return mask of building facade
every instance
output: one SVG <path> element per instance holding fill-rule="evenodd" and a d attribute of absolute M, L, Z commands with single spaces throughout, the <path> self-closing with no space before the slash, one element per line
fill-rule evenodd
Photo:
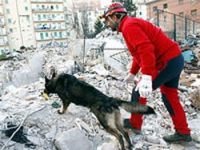
<path fill-rule="evenodd" d="M 151 21 L 152 23 L 156 24 L 162 28 L 166 34 L 175 40 L 180 40 L 184 38 L 187 38 L 188 35 L 193 34 L 200 32 L 200 0 L 152 0 L 147 2 L 146 1 L 147 9 L 147 19 Z"/>
<path fill-rule="evenodd" d="M 87 37 L 88 32 L 89 34 L 93 32 L 94 32 L 94 26 L 95 22 L 100 15 L 101 14 L 103 13 L 104 9 L 101 8 L 101 5 L 100 0 L 87 0 L 89 1 L 81 0 L 73 0 L 70 4 L 69 0 L 68 2 L 64 2 L 65 12 L 66 16 L 66 20 L 70 21 L 72 23 L 67 25 L 67 28 L 70 29 L 70 32 L 69 31 L 70 37 L 74 37 L 74 35 L 77 37 L 75 38 L 83 38 L 84 36 L 84 31 Z M 75 33 L 76 31 L 76 34 L 70 34 L 72 33 Z M 69 13 L 70 12 L 72 13 Z"/>
<path fill-rule="evenodd" d="M 81 33 L 83 29 L 83 21 L 86 16 L 86 22 L 90 31 L 92 32 L 95 20 L 101 11 L 97 11 L 100 7 L 100 0 L 95 1 L 91 0 L 86 1 L 82 0 L 0 0 L 0 49 L 4 49 L 7 48 L 17 50 L 22 46 L 29 47 L 37 47 L 39 48 L 51 43 L 55 43 L 60 46 L 65 45 L 70 39 L 81 38 L 77 34 Z"/>
<path fill-rule="evenodd" d="M 6 50 L 8 49 L 8 36 L 6 30 L 6 26 L 5 17 L 4 13 L 3 4 L 2 0 L 0 0 L 0 54 Z"/>
<path fill-rule="evenodd" d="M 49 1 L 51 0 L 31 0 L 31 6 L 33 21 L 34 30 L 35 36 L 35 40 L 37 44 L 37 47 L 42 47 L 48 44 L 49 42 L 56 41 L 58 44 L 63 45 L 66 43 L 67 38 L 67 34 L 65 20 L 64 9 L 63 0 Z"/>
<path fill-rule="evenodd" d="M 146 0 L 133 0 L 133 3 L 136 5 L 137 9 L 136 13 L 136 17 L 145 19 L 146 21 L 147 17 L 147 11 Z"/>
<path fill-rule="evenodd" d="M 28 0 L 12 0 L 14 1 L 7 0 L 3 0 L 3 2 L 4 8 L 3 6 L 4 12 L 6 25 L 7 35 L 8 35 L 9 47 L 11 49 L 18 49 L 22 46 L 23 46 L 29 47 L 37 45 L 34 39 L 34 32 L 33 28 L 32 17 L 30 1 Z"/>
<path fill-rule="evenodd" d="M 197 22 L 200 22 L 200 0 L 149 0 L 151 1 L 146 1 L 147 9 L 147 14 L 149 19 L 157 17 L 156 16 L 155 17 L 157 8 L 158 9 L 170 12 L 181 16 L 186 17 Z"/>
<path fill-rule="evenodd" d="M 101 4 L 100 0 L 74 0 L 72 1 L 74 10 L 81 10 L 81 11 L 86 9 L 91 11 L 92 10 L 100 9 L 101 5 Z"/>

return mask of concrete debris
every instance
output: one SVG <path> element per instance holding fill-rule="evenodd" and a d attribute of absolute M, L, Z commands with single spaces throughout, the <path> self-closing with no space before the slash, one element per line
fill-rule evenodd
<path fill-rule="evenodd" d="M 60 135 L 58 135 L 55 141 L 55 147 L 59 150 L 81 150 L 79 149 L 84 150 L 90 150 L 94 149 L 93 146 L 92 142 L 88 140 L 86 136 L 78 129 L 80 128 L 74 128 L 69 130 L 65 132 L 64 132 Z"/>
<path fill-rule="evenodd" d="M 198 149 L 200 149 L 200 144 L 196 143 L 198 144 L 195 144 L 195 147 Z"/>
<path fill-rule="evenodd" d="M 91 127 L 79 118 L 76 118 L 75 121 L 76 124 L 80 130 L 84 130 L 90 134 L 93 134 L 91 135 L 95 136 L 95 133 L 93 133 L 94 129 L 91 129 Z"/>
<path fill-rule="evenodd" d="M 148 143 L 150 146 L 149 145 L 149 150 L 168 150 L 169 148 L 170 147 L 165 144 L 164 144 L 160 143 L 162 144 Z"/>
<path fill-rule="evenodd" d="M 109 141 L 111 142 L 104 143 L 100 146 L 96 149 L 98 150 L 119 150 L 118 144 L 115 140 L 115 142 L 113 141 Z"/>
<path fill-rule="evenodd" d="M 200 79 L 196 79 L 195 82 L 192 83 L 191 86 L 198 87 L 200 87 Z"/>
<path fill-rule="evenodd" d="M 195 91 L 191 93 L 191 105 L 195 108 L 200 109 L 200 88 L 198 87 Z"/>
<path fill-rule="evenodd" d="M 4 61 L 0 61 L 0 132 L 5 130 L 4 126 L 7 122 L 6 118 L 8 118 L 13 122 L 19 124 L 23 119 L 25 115 L 36 110 L 41 107 L 46 106 L 45 109 L 35 113 L 26 119 L 23 125 L 25 134 L 30 141 L 34 141 L 35 149 L 62 150 L 118 150 L 118 144 L 115 138 L 105 131 L 99 123 L 94 115 L 86 108 L 70 104 L 65 114 L 61 115 L 57 114 L 57 107 L 52 107 L 52 103 L 56 102 L 60 103 L 58 96 L 54 95 L 50 96 L 50 100 L 45 101 L 41 94 L 44 88 L 44 76 L 51 78 L 52 74 L 51 70 L 55 70 L 59 73 L 63 72 L 73 74 L 78 78 L 87 82 L 94 86 L 105 94 L 125 100 L 130 101 L 132 88 L 135 84 L 125 85 L 122 80 L 126 76 L 127 66 L 130 58 L 127 58 L 126 53 L 121 53 L 125 47 L 123 44 L 116 45 L 120 40 L 111 41 L 107 35 L 109 32 L 105 31 L 106 40 L 99 39 L 102 36 L 96 37 L 102 42 L 88 41 L 87 47 L 84 55 L 81 48 L 81 43 L 77 42 L 70 43 L 68 47 L 63 49 L 57 48 L 53 49 L 51 48 L 31 50 L 25 50 L 19 53 L 20 56 L 10 60 Z M 157 116 L 144 116 L 144 122 L 141 135 L 136 135 L 129 132 L 134 150 L 153 149 L 171 150 L 174 149 L 184 149 L 184 145 L 177 145 L 165 143 L 162 139 L 164 135 L 174 132 L 172 121 L 161 99 L 161 95 L 159 89 L 153 92 L 152 98 L 148 99 L 148 104 L 153 106 L 157 112 Z M 198 150 L 200 141 L 199 139 L 200 131 L 199 125 L 200 117 L 199 81 L 200 77 L 195 67 L 199 67 L 199 51 L 200 43 L 189 42 L 187 48 L 191 50 L 198 59 L 198 63 L 187 62 L 190 66 L 185 68 L 181 75 L 180 86 L 180 98 L 188 119 L 188 123 L 192 130 L 192 134 L 194 141 L 194 145 L 185 147 L 188 149 Z M 26 149 L 25 145 L 10 141 L 7 145 L 7 149 Z M 4 134 L 0 134 L 0 150 L 8 139 Z M 122 118 L 128 118 L 131 114 L 122 109 Z M 90 49 L 94 49 L 97 48 L 96 52 Z M 116 46 L 117 49 L 111 49 Z M 117 37 L 119 35 L 112 35 Z"/>
<path fill-rule="evenodd" d="M 192 139 L 198 143 L 200 143 L 200 135 L 194 134 L 193 133 Z"/>
<path fill-rule="evenodd" d="M 145 138 L 147 142 L 149 142 L 155 144 L 160 144 L 160 139 L 159 141 L 160 138 L 156 136 L 146 136 Z"/>
<path fill-rule="evenodd" d="M 199 74 L 200 72 L 199 73 L 200 65 L 200 56 L 199 58 L 200 50 L 200 38 L 197 36 L 193 35 L 189 35 L 187 38 L 187 39 L 180 41 L 179 43 L 182 50 L 182 52 L 185 62 L 185 67 L 184 71 L 187 73 L 194 73 Z"/>
<path fill-rule="evenodd" d="M 98 75 L 103 76 L 107 76 L 109 73 L 109 71 L 104 68 L 103 64 L 99 64 L 91 68 L 91 71 L 93 71 L 97 73 Z"/>
<path fill-rule="evenodd" d="M 171 144 L 170 149 L 171 150 L 185 150 L 184 146 L 177 144 Z"/>

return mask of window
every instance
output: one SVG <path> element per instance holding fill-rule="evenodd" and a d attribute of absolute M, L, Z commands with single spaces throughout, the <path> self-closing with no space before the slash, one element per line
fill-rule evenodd
<path fill-rule="evenodd" d="M 43 18 L 46 19 L 47 18 L 46 14 L 43 14 Z"/>
<path fill-rule="evenodd" d="M 59 6 L 57 4 L 56 7 L 57 11 L 59 8 Z"/>
<path fill-rule="evenodd" d="M 9 14 L 10 14 L 10 10 L 8 9 L 6 9 L 6 13 Z"/>
<path fill-rule="evenodd" d="M 57 32 L 54 32 L 54 36 L 57 37 Z"/>
<path fill-rule="evenodd" d="M 163 5 L 163 9 L 167 9 L 168 8 L 168 4 L 166 3 L 164 4 Z"/>
<path fill-rule="evenodd" d="M 9 30 L 11 34 L 13 31 L 13 29 L 11 28 Z"/>
<path fill-rule="evenodd" d="M 179 12 L 180 17 L 181 16 L 184 16 L 184 12 Z"/>
<path fill-rule="evenodd" d="M 25 5 L 25 10 L 28 11 L 28 7 L 26 6 Z"/>
<path fill-rule="evenodd" d="M 66 15 L 65 14 L 65 19 L 68 20 L 69 18 L 68 17 L 70 16 Z"/>
<path fill-rule="evenodd" d="M 158 8 L 157 6 L 153 6 L 153 12 L 155 12 L 159 9 Z"/>
<path fill-rule="evenodd" d="M 8 23 L 12 23 L 12 19 L 9 18 L 8 21 Z"/>
<path fill-rule="evenodd" d="M 62 38 L 62 32 L 59 32 L 59 37 Z"/>
<path fill-rule="evenodd" d="M 41 20 L 41 16 L 42 15 L 38 14 L 38 20 Z"/>
<path fill-rule="evenodd" d="M 164 18 L 164 22 L 167 22 L 167 16 L 164 16 L 163 20 Z"/>
<path fill-rule="evenodd" d="M 185 0 L 178 0 L 178 4 L 183 4 L 183 1 Z"/>
<path fill-rule="evenodd" d="M 29 23 L 30 19 L 30 16 L 28 15 L 27 14 L 26 19 Z"/>
<path fill-rule="evenodd" d="M 52 19 L 54 19 L 55 18 L 55 14 L 52 14 Z"/>
<path fill-rule="evenodd" d="M 47 38 L 49 36 L 48 32 L 46 32 L 45 35 Z"/>
<path fill-rule="evenodd" d="M 8 0 L 5 0 L 5 3 L 8 4 Z"/>
<path fill-rule="evenodd" d="M 40 33 L 40 39 L 44 39 L 44 37 L 43 33 Z"/>
<path fill-rule="evenodd" d="M 191 10 L 191 16 L 197 16 L 197 9 L 193 9 L 195 10 Z"/>

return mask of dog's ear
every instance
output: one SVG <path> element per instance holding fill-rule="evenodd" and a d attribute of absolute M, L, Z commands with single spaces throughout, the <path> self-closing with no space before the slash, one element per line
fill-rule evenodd
<path fill-rule="evenodd" d="M 52 76 L 52 80 L 55 76 L 56 78 L 57 73 L 55 72 L 53 72 Z"/>
<path fill-rule="evenodd" d="M 45 83 L 48 83 L 50 81 L 45 75 Z"/>
<path fill-rule="evenodd" d="M 57 74 L 55 68 L 52 68 L 50 72 L 52 75 L 52 80 Z"/>

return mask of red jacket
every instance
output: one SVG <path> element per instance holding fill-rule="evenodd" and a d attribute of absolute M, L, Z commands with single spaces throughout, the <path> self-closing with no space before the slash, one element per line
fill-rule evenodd
<path fill-rule="evenodd" d="M 120 33 L 121 31 L 124 38 L 128 48 L 133 58 L 132 65 L 130 72 L 130 73 L 135 74 L 141 69 L 142 74 L 151 75 L 153 79 L 157 76 L 159 70 L 162 70 L 168 61 L 173 58 L 181 54 L 181 52 L 179 48 L 177 43 L 168 38 L 161 30 L 161 29 L 146 21 L 142 19 L 125 16 L 127 17 L 123 18 L 119 26 L 118 30 Z"/>

